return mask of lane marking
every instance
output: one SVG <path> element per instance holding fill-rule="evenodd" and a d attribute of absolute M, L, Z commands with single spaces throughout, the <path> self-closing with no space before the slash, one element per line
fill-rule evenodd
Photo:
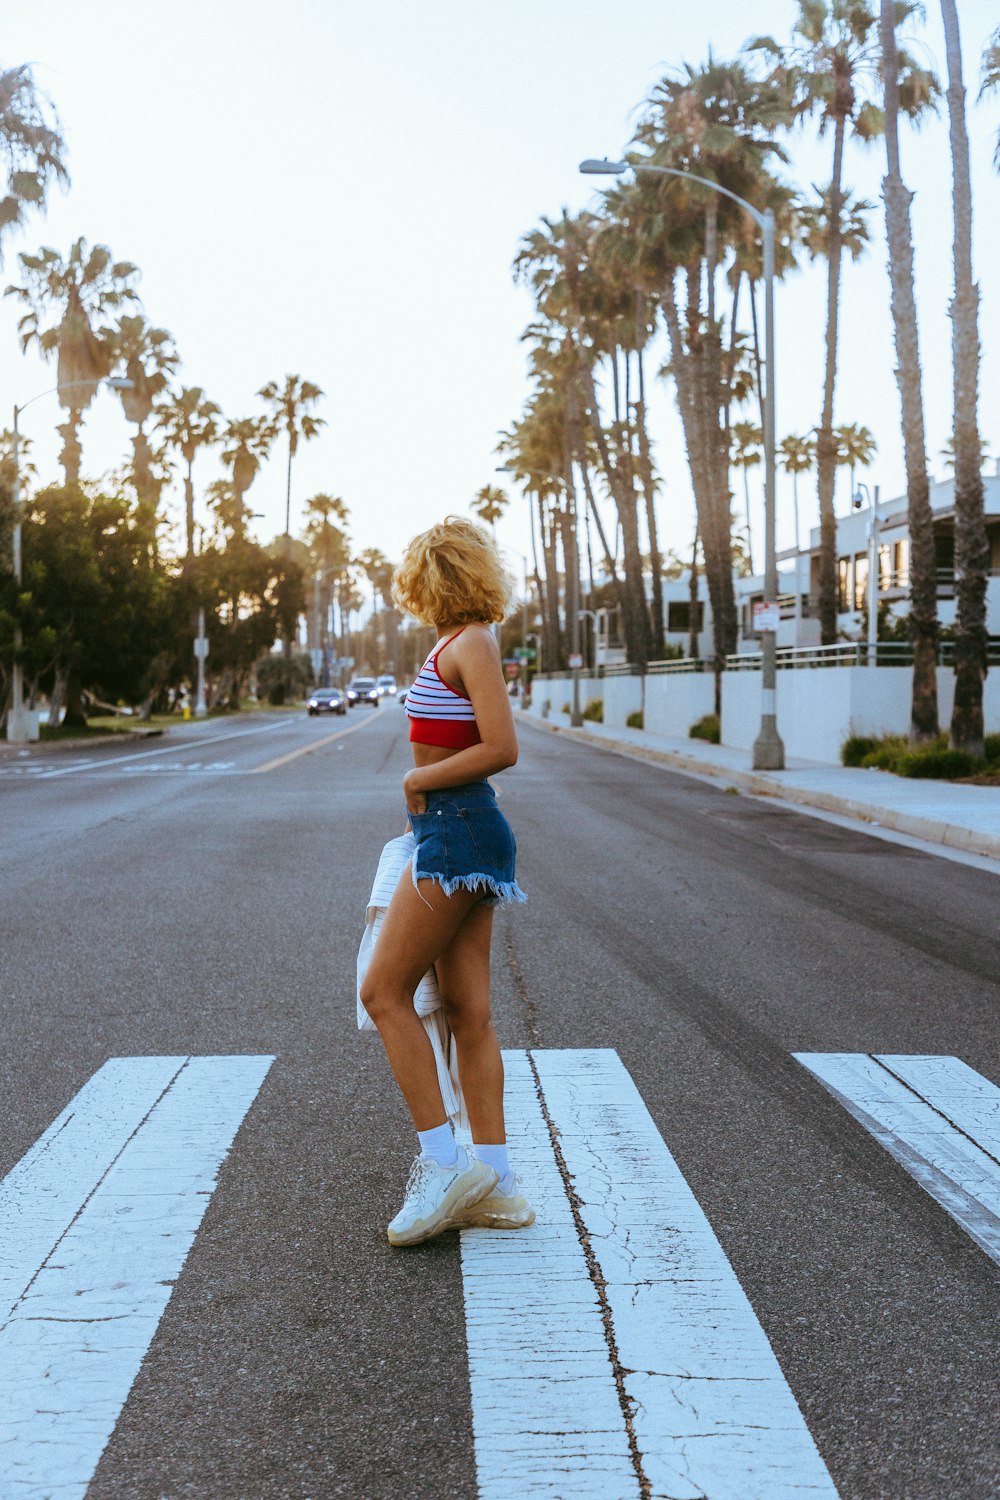
<path fill-rule="evenodd" d="M 850 1053 L 795 1053 L 796 1057 L 993 1260 L 1000 1262 L 1000 1089 L 954 1056 L 940 1056 Z"/>
<path fill-rule="evenodd" d="M 261 765 L 251 768 L 247 774 L 262 774 L 279 768 L 328 744 L 332 741 L 353 733 L 364 727 L 374 716 L 366 720 L 346 726 L 318 740 L 310 742 Z"/>
<path fill-rule="evenodd" d="M 531 1052 L 604 1287 L 641 1464 L 650 1492 L 683 1500 L 799 1500 L 803 1493 L 834 1498 L 837 1493 L 757 1317 L 709 1224 L 617 1054 L 609 1050 L 539 1050 Z M 477 1467 L 481 1500 L 542 1496 L 632 1496 L 640 1493 L 600 1311 L 524 1053 L 505 1052 L 514 1160 L 539 1211 L 537 1224 L 525 1232 L 466 1230 L 461 1237 Z"/>
<path fill-rule="evenodd" d="M 223 734 L 209 737 L 193 736 L 186 742 L 149 751 L 137 751 L 126 755 L 74 763 L 69 766 L 39 773 L 44 780 L 83 771 L 96 769 L 197 749 L 206 745 L 225 742 L 235 738 L 267 733 L 287 722 L 280 719 L 262 727 L 232 730 Z"/>
<path fill-rule="evenodd" d="M 551 1145 L 527 1054 L 522 1051 L 503 1051 L 510 1151 L 536 1208 L 537 1223 L 526 1231 L 464 1231 L 460 1237 L 479 1500 L 522 1500 L 539 1495 L 572 1497 L 576 1500 L 638 1500 L 639 1494 L 598 1302 Z"/>
<path fill-rule="evenodd" d="M 0 1286 L 0 1493 L 30 1500 L 82 1500 L 181 1272 L 233 1140 L 274 1059 L 270 1056 L 113 1058 L 94 1075 L 0 1185 Z"/>

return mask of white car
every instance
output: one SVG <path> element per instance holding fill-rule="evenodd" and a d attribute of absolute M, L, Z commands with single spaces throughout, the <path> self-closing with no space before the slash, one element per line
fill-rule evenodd
<path fill-rule="evenodd" d="M 376 686 L 380 696 L 385 695 L 396 696 L 398 690 L 395 677 L 391 674 L 382 674 L 376 680 Z"/>

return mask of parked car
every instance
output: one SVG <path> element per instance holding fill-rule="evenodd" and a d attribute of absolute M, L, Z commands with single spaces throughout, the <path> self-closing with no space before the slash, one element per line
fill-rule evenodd
<path fill-rule="evenodd" d="M 374 679 L 369 677 L 358 677 L 353 679 L 346 689 L 346 695 L 348 707 L 354 707 L 366 703 L 378 708 L 380 700 L 380 696 Z"/>
<path fill-rule="evenodd" d="M 324 713 L 334 713 L 340 715 L 345 715 L 347 706 L 345 696 L 339 689 L 329 688 L 319 688 L 312 693 L 307 701 L 307 708 L 309 716 L 314 716 Z"/>
<path fill-rule="evenodd" d="M 397 684 L 394 675 L 390 674 L 382 674 L 376 680 L 376 687 L 381 695 L 396 696 L 397 692 Z"/>

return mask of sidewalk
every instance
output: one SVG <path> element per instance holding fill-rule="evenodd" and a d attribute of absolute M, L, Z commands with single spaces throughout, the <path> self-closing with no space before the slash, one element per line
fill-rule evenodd
<path fill-rule="evenodd" d="M 1000 859 L 1000 788 L 964 785 L 944 781 L 908 779 L 873 769 L 857 769 L 791 759 L 783 772 L 753 772 L 750 752 L 693 739 L 674 739 L 637 730 L 589 723 L 577 729 L 526 713 L 518 715 L 518 725 L 528 724 L 633 757 L 647 759 L 677 771 L 718 778 L 739 789 L 851 818 L 986 858 Z"/>

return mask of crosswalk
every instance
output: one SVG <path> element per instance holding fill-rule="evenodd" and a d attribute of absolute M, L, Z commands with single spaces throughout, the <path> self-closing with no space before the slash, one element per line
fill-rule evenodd
<path fill-rule="evenodd" d="M 653 1494 L 685 1500 L 781 1500 L 803 1494 L 834 1498 L 835 1486 L 772 1347 L 719 1241 L 624 1065 L 613 1050 L 537 1050 L 505 1052 L 511 1148 L 539 1214 L 530 1231 L 464 1231 L 461 1255 L 478 1500 L 616 1500 Z M 274 1061 L 271 1056 L 115 1058 L 100 1068 L 0 1185 L 0 1497 L 84 1497 L 184 1265 L 226 1156 Z M 1000 1089 L 955 1057 L 799 1052 L 797 1059 L 987 1253 L 1000 1260 Z"/>

